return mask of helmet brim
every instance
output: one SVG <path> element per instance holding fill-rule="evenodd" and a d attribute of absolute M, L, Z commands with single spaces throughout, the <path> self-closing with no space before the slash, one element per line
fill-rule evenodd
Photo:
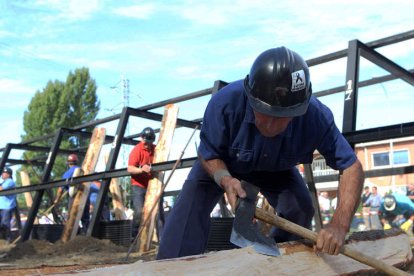
<path fill-rule="evenodd" d="M 393 211 L 396 207 L 396 203 L 395 201 L 392 205 L 388 205 L 388 206 L 384 204 L 384 207 L 386 211 Z"/>
<path fill-rule="evenodd" d="M 292 106 L 284 107 L 272 106 L 264 102 L 257 98 L 253 97 L 250 93 L 246 93 L 248 97 L 249 102 L 252 108 L 256 111 L 263 114 L 274 117 L 296 117 L 304 115 L 307 111 L 309 105 L 310 97 L 310 93 L 305 102 Z"/>

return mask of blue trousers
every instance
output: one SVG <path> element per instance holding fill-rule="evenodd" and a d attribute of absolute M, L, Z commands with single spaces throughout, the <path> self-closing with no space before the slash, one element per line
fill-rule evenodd
<path fill-rule="evenodd" d="M 11 220 L 14 209 L 1 209 L 0 212 L 0 227 L 5 231 L 6 239 L 7 241 L 11 241 Z"/>
<path fill-rule="evenodd" d="M 198 160 L 196 161 L 189 174 L 166 222 L 160 244 L 157 259 L 163 259 L 174 258 L 205 253 L 204 252 L 207 246 L 210 224 L 210 214 L 216 204 L 224 192 L 208 175 L 204 170 Z M 306 228 L 310 228 L 314 211 L 311 198 L 308 189 L 296 168 L 289 169 L 291 170 L 276 172 L 255 172 L 247 174 L 238 175 L 232 174 L 239 179 L 247 181 L 259 187 L 261 192 L 275 209 L 279 216 L 283 217 Z M 275 229 L 272 234 L 277 242 L 293 240 L 300 238 L 289 233 L 279 229 Z"/>
<path fill-rule="evenodd" d="M 132 205 L 134 213 L 133 217 L 132 226 L 132 237 L 135 238 L 138 233 L 142 215 L 145 198 L 146 193 L 146 189 L 136 185 L 131 185 L 132 195 Z"/>

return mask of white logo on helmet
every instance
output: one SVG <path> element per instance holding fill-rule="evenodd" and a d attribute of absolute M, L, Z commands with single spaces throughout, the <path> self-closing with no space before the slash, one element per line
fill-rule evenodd
<path fill-rule="evenodd" d="M 292 84 L 291 91 L 294 92 L 296 92 L 305 89 L 306 85 L 306 82 L 304 70 L 298 70 L 300 71 L 293 72 L 292 75 Z"/>

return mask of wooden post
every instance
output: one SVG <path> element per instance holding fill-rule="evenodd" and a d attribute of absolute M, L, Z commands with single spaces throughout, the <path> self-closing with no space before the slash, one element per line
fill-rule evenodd
<path fill-rule="evenodd" d="M 116 220 L 122 220 L 126 219 L 125 208 L 123 202 L 122 192 L 117 178 L 112 178 L 110 183 L 110 187 L 109 188 L 112 195 L 112 203 L 114 210 L 115 221 Z"/>
<path fill-rule="evenodd" d="M 156 223 L 155 219 L 157 214 L 158 206 L 157 205 L 150 215 L 151 210 L 155 204 L 159 204 L 156 200 L 161 190 L 162 182 L 164 174 L 160 172 L 157 177 L 150 180 L 147 189 L 141 222 L 142 223 L 147 221 L 147 217 L 151 216 L 147 224 L 145 225 L 141 225 L 142 230 L 140 238 L 140 246 L 139 251 L 144 252 L 149 250 L 153 231 Z M 170 104 L 165 107 L 158 143 L 155 150 L 153 163 L 157 163 L 167 161 L 170 151 L 178 114 L 178 106 Z"/>
<path fill-rule="evenodd" d="M 114 210 L 115 220 L 120 220 L 127 219 L 123 202 L 123 198 L 121 189 L 119 185 L 118 179 L 114 178 L 112 178 L 110 184 L 109 189 L 112 195 L 112 203 Z M 109 157 L 109 156 L 108 152 L 104 155 L 105 163 L 106 164 Z"/>
<path fill-rule="evenodd" d="M 27 172 L 22 170 L 21 172 L 20 170 L 21 179 L 23 187 L 24 186 L 30 186 L 30 180 L 29 176 Z M 25 192 L 24 195 L 26 203 L 26 207 L 27 205 L 28 209 L 30 209 L 33 203 L 33 200 L 31 195 L 30 192 Z"/>
<path fill-rule="evenodd" d="M 61 239 L 64 242 L 73 239 L 77 234 L 79 226 L 79 222 L 83 214 L 85 208 L 89 208 L 89 206 L 85 206 L 87 199 L 89 196 L 90 182 L 78 185 L 78 190 L 76 193 L 69 213 L 69 217 L 65 225 Z M 105 138 L 106 133 L 105 128 L 95 128 L 93 132 L 89 146 L 84 160 L 82 166 L 82 170 L 85 175 L 92 174 L 95 170 L 96 164 L 98 160 L 99 154 L 103 145 Z"/>

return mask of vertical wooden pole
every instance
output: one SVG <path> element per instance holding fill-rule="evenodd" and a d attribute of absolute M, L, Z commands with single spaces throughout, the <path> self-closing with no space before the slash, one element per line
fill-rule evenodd
<path fill-rule="evenodd" d="M 89 196 L 90 182 L 86 183 L 83 183 L 78 186 L 79 187 L 72 204 L 71 209 L 69 213 L 69 217 L 65 225 L 62 236 L 61 240 L 65 242 L 72 239 L 77 235 L 79 224 L 85 208 L 89 208 L 89 206 L 85 206 Z M 89 146 L 84 160 L 82 166 L 82 170 L 85 175 L 92 174 L 95 170 L 99 155 L 105 139 L 106 132 L 105 128 L 95 128 L 93 132 Z"/>
<path fill-rule="evenodd" d="M 23 187 L 24 186 L 30 186 L 30 180 L 29 176 L 27 172 L 22 170 L 21 172 L 20 170 L 21 179 Z M 33 200 L 31 194 L 29 192 L 25 192 L 27 193 L 24 193 L 25 200 L 26 202 L 26 206 L 30 209 L 33 203 Z"/>
<path fill-rule="evenodd" d="M 112 195 L 112 203 L 114 210 L 115 220 L 121 220 L 126 219 L 125 208 L 123 202 L 123 198 L 121 189 L 119 183 L 118 179 L 114 178 L 112 178 L 110 184 L 109 189 Z M 109 155 L 108 154 L 105 154 L 104 159 L 106 164 L 109 157 Z"/>
<path fill-rule="evenodd" d="M 147 221 L 147 217 L 151 216 L 148 223 L 145 225 L 141 225 L 142 231 L 140 238 L 140 244 L 139 251 L 144 252 L 149 250 L 152 236 L 156 223 L 156 218 L 158 207 L 157 205 L 151 214 L 151 210 L 155 204 L 158 204 L 156 200 L 161 190 L 164 173 L 159 172 L 158 177 L 150 180 L 147 190 L 143 211 L 143 215 L 141 219 L 141 223 Z M 167 161 L 169 155 L 177 119 L 178 115 L 178 106 L 171 104 L 165 107 L 159 138 L 155 150 L 153 163 L 157 163 Z"/>

